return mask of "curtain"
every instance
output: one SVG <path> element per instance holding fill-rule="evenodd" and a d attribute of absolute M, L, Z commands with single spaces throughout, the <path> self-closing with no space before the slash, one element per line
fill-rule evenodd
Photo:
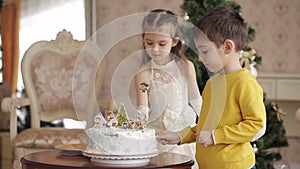
<path fill-rule="evenodd" d="M 17 88 L 18 73 L 19 51 L 19 33 L 20 15 L 20 11 L 21 1 L 19 0 L 11 0 L 9 1 L 4 1 L 1 11 L 1 32 L 3 52 L 2 54 L 3 64 L 3 81 L 8 84 L 11 88 L 11 93 L 12 93 L 16 92 Z"/>

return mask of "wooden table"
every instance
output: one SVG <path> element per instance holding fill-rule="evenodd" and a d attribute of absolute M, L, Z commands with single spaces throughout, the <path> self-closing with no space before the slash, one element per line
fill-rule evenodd
<path fill-rule="evenodd" d="M 25 155 L 21 160 L 22 165 L 22 169 L 84 169 L 107 168 L 116 168 L 116 167 L 108 166 L 101 163 L 89 161 L 91 159 L 82 155 L 66 155 L 62 154 L 59 150 L 54 150 L 52 151 L 47 151 L 37 152 Z M 150 159 L 150 163 L 146 166 L 138 167 L 136 168 L 142 168 L 146 169 L 157 168 L 190 169 L 194 165 L 194 161 L 190 158 L 186 156 L 178 154 L 172 153 L 162 153 L 157 156 Z M 129 168 L 135 168 L 134 166 Z M 123 167 L 126 168 L 128 167 Z"/>

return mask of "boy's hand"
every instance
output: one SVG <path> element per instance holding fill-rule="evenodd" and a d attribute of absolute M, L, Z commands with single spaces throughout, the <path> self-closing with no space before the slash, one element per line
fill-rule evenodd
<path fill-rule="evenodd" d="M 179 144 L 180 142 L 180 138 L 177 134 L 176 132 L 171 132 L 166 130 L 164 131 L 158 132 L 156 133 L 156 137 L 158 142 L 165 145 L 166 144 Z"/>
<path fill-rule="evenodd" d="M 214 144 L 212 136 L 212 132 L 210 131 L 201 131 L 201 132 L 196 134 L 196 139 L 197 139 L 196 141 L 200 143 L 202 146 L 207 147 L 209 145 Z"/>

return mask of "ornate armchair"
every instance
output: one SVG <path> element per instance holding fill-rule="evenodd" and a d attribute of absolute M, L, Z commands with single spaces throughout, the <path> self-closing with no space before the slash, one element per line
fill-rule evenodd
<path fill-rule="evenodd" d="M 51 122 L 58 119 L 68 118 L 83 121 L 93 120 L 93 116 L 99 110 L 95 96 L 100 90 L 104 71 L 98 69 L 99 58 L 101 58 L 101 52 L 93 42 L 74 40 L 71 33 L 64 30 L 57 34 L 56 39 L 51 41 L 40 41 L 33 44 L 25 53 L 21 63 L 21 69 L 25 87 L 27 98 L 21 99 L 10 97 L 4 98 L 1 103 L 2 110 L 5 112 L 10 112 L 10 134 L 14 159 L 13 160 L 13 168 L 21 168 L 20 159 L 26 154 L 37 151 L 52 149 L 57 145 L 62 144 L 86 144 L 86 135 L 84 129 L 68 129 L 60 127 L 40 127 L 40 121 Z M 29 105 L 30 113 L 31 127 L 22 131 L 17 134 L 17 118 L 16 111 L 18 107 Z"/>

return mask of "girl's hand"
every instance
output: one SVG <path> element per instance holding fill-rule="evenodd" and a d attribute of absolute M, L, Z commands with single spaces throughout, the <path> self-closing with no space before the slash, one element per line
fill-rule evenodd
<path fill-rule="evenodd" d="M 202 146 L 207 147 L 209 145 L 210 145 L 214 144 L 212 135 L 212 131 L 201 131 L 201 132 L 196 134 L 196 141 L 200 143 Z"/>
<path fill-rule="evenodd" d="M 156 137 L 158 142 L 164 145 L 167 144 L 179 144 L 180 142 L 180 138 L 176 132 L 171 132 L 166 130 L 164 131 L 158 132 L 156 133 Z"/>

